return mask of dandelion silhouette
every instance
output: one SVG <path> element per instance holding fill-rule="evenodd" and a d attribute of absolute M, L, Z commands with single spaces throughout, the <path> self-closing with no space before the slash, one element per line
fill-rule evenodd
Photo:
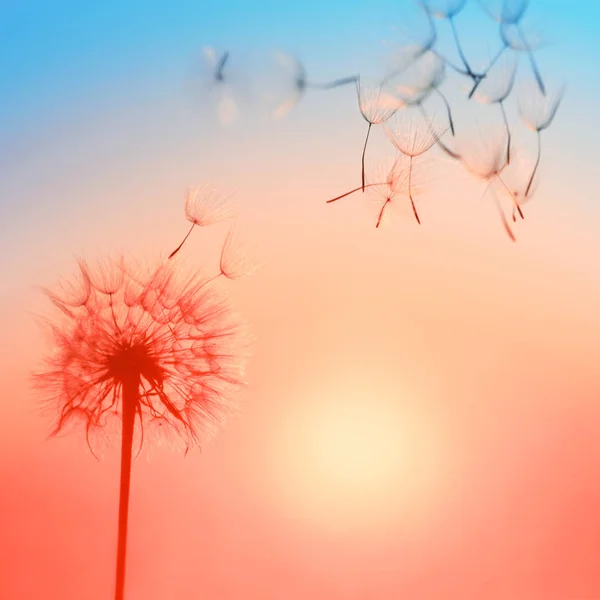
<path fill-rule="evenodd" d="M 71 283 L 63 281 L 58 292 L 46 292 L 55 307 L 60 310 L 60 319 L 45 320 L 55 350 L 46 359 L 45 369 L 34 375 L 34 384 L 44 395 L 44 408 L 59 412 L 53 436 L 75 424 L 82 427 L 92 451 L 91 441 L 94 436 L 110 430 L 115 423 L 121 423 L 121 465 L 115 600 L 123 600 L 124 589 L 131 466 L 135 430 L 140 438 L 140 450 L 148 429 L 178 438 L 189 448 L 208 439 L 227 415 L 234 410 L 234 393 L 242 383 L 246 340 L 243 325 L 214 286 L 214 279 L 195 273 L 185 276 L 171 260 L 149 270 L 129 265 L 122 259 L 107 259 L 92 269 L 85 261 L 79 261 L 79 272 Z"/>
<path fill-rule="evenodd" d="M 188 187 L 185 196 L 185 213 L 186 219 L 192 223 L 190 228 L 180 244 L 171 253 L 168 258 L 171 259 L 179 252 L 189 237 L 196 226 L 204 227 L 232 217 L 236 211 L 236 206 L 232 200 L 232 196 L 225 194 L 215 186 L 211 184 L 203 184 L 201 185 Z"/>

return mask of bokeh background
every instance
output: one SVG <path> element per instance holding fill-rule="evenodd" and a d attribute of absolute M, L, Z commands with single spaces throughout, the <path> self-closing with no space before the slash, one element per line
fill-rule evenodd
<path fill-rule="evenodd" d="M 600 598 L 600 384 L 597 361 L 600 349 L 600 299 L 597 108 L 600 5 L 592 0 L 532 0 L 528 18 L 546 43 L 536 54 L 548 81 L 569 84 L 556 120 L 544 134 L 539 189 L 515 229 L 518 242 L 508 241 L 489 199 L 480 201 L 481 189 L 435 153 L 420 203 L 421 227 L 408 211 L 376 231 L 372 207 L 361 194 L 327 206 L 325 200 L 360 184 L 360 153 L 366 129 L 352 87 L 309 92 L 284 119 L 274 120 L 255 98 L 276 80 L 266 62 L 271 49 L 296 53 L 315 82 L 379 69 L 416 12 L 410 1 L 253 2 L 5 0 L 0 4 L 0 311 L 0 599 L 110 599 L 113 590 L 118 486 L 118 445 L 97 462 L 79 436 L 46 440 L 51 424 L 39 416 L 27 376 L 48 349 L 33 317 L 46 303 L 38 289 L 74 272 L 74 257 L 120 251 L 154 260 L 167 256 L 186 230 L 182 200 L 186 186 L 209 180 L 238 193 L 242 230 L 263 268 L 231 286 L 232 300 L 250 321 L 257 339 L 241 399 L 243 411 L 209 446 L 185 456 L 160 448 L 138 458 L 133 469 L 127 593 L 132 600 L 329 598 L 534 600 Z M 202 64 L 202 46 L 228 49 L 238 118 L 218 119 L 218 102 Z M 472 2 L 456 20 L 466 45 L 483 63 L 497 48 L 496 28 Z M 227 228 L 217 225 L 194 234 L 185 248 L 185 261 L 201 265 Z M 391 149 L 380 131 L 374 129 L 368 169 Z"/>

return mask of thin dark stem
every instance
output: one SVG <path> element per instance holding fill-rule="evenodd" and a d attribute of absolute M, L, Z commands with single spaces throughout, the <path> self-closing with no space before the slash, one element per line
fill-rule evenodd
<path fill-rule="evenodd" d="M 511 133 L 506 112 L 504 106 L 503 101 L 499 101 L 499 105 L 502 113 L 503 119 L 505 125 L 507 136 L 506 164 L 510 166 L 510 161 L 511 153 L 510 155 L 511 145 Z"/>
<path fill-rule="evenodd" d="M 325 90 L 351 84 L 355 84 L 358 79 L 358 76 L 350 76 L 348 77 L 340 78 L 327 83 L 322 84 L 316 83 L 306 83 L 305 87 L 315 89 L 320 89 Z"/>
<path fill-rule="evenodd" d="M 503 210 L 492 188 L 492 194 L 496 208 L 497 208 L 505 230 L 510 239 L 514 242 L 517 242 L 513 232 L 510 227 Z"/>
<path fill-rule="evenodd" d="M 533 73 L 537 83 L 540 90 L 545 97 L 546 94 L 546 89 L 543 81 L 538 67 L 534 57 L 533 52 L 529 44 L 528 44 L 522 31 L 517 23 L 516 28 L 518 33 L 521 40 L 522 41 L 529 59 Z"/>
<path fill-rule="evenodd" d="M 168 259 L 170 259 L 174 257 L 179 251 L 185 242 L 188 238 L 192 231 L 195 226 L 195 222 L 191 227 L 188 232 L 185 236 L 183 240 L 175 250 L 169 255 Z"/>
<path fill-rule="evenodd" d="M 139 402 L 139 373 L 129 373 L 122 382 L 122 417 L 123 421 L 121 459 L 120 491 L 119 500 L 118 533 L 115 600 L 124 600 L 126 556 L 128 520 L 132 450 L 136 408 Z"/>
<path fill-rule="evenodd" d="M 450 128 L 453 137 L 455 135 L 455 130 L 453 118 L 451 108 L 449 103 L 444 94 L 436 87 L 435 90 L 437 94 L 441 97 L 446 109 Z"/>
<path fill-rule="evenodd" d="M 412 174 L 413 160 L 413 156 L 410 156 L 409 165 L 408 185 L 409 189 L 409 196 L 413 212 L 418 224 L 421 224 L 412 195 Z"/>
<path fill-rule="evenodd" d="M 496 173 L 496 177 L 498 181 L 499 181 L 510 196 L 512 198 L 515 205 L 515 210 L 517 210 L 521 219 L 525 219 L 521 208 L 519 204 L 515 192 L 514 194 L 500 176 L 499 173 Z"/>
<path fill-rule="evenodd" d="M 490 63 L 486 69 L 482 74 L 478 76 L 476 81 L 468 96 L 470 100 L 479 86 L 494 65 L 499 59 L 508 47 L 505 43 L 500 50 L 495 56 Z"/>
<path fill-rule="evenodd" d="M 362 154 L 362 172 L 361 170 L 362 175 L 361 180 L 362 178 L 362 190 L 364 193 L 365 187 L 365 155 L 368 141 L 370 132 L 371 131 L 372 123 L 369 122 L 368 130 L 366 136 Z"/>
<path fill-rule="evenodd" d="M 375 183 L 365 184 L 363 187 L 362 185 L 356 188 L 338 196 L 332 199 L 326 201 L 326 203 L 331 203 L 347 196 L 351 194 L 364 189 L 370 187 L 378 185 L 384 185 L 383 181 L 382 183 Z"/>
<path fill-rule="evenodd" d="M 379 213 L 378 218 L 376 225 L 376 228 L 379 228 L 381 222 L 383 217 L 384 211 L 387 205 L 390 201 L 390 198 L 387 198 L 384 203 Z"/>
<path fill-rule="evenodd" d="M 229 51 L 225 51 L 218 64 L 215 71 L 215 80 L 221 82 L 224 80 L 224 76 L 223 71 L 226 63 L 229 57 Z"/>
<path fill-rule="evenodd" d="M 528 196 L 536 174 L 540 162 L 541 154 L 541 135 L 539 129 L 537 132 L 537 147 L 538 147 L 536 163 L 535 164 L 530 178 L 525 192 L 525 197 Z"/>
<path fill-rule="evenodd" d="M 468 62 L 461 45 L 459 39 L 454 19 L 453 17 L 449 17 L 449 23 L 450 23 L 454 39 L 459 55 L 468 75 L 471 77 L 475 76 Z"/>
<path fill-rule="evenodd" d="M 429 51 L 440 59 L 445 62 L 445 64 L 456 72 L 463 75 L 471 77 L 473 76 L 473 74 L 455 64 L 440 53 L 432 48 L 430 48 Z"/>

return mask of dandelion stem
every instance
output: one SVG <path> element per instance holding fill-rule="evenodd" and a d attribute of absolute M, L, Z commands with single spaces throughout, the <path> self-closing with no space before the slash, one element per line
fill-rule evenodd
<path fill-rule="evenodd" d="M 121 459 L 120 491 L 119 502 L 118 533 L 115 600 L 124 600 L 124 594 L 127 536 L 131 469 L 133 438 L 136 407 L 139 401 L 139 373 L 128 373 L 122 383 L 122 417 L 123 421 Z"/>
<path fill-rule="evenodd" d="M 416 208 L 412 195 L 412 177 L 413 155 L 410 156 L 409 167 L 408 182 L 409 192 L 409 196 L 413 212 L 418 224 L 421 224 Z"/>
<path fill-rule="evenodd" d="M 373 123 L 369 122 L 368 130 L 366 136 L 362 154 L 362 159 L 361 163 L 362 167 L 361 175 L 362 185 L 362 190 L 364 193 L 365 185 L 365 155 L 368 141 L 370 132 Z"/>
<path fill-rule="evenodd" d="M 507 135 L 506 165 L 510 165 L 510 159 L 511 137 L 511 133 L 509 124 L 503 101 L 500 101 L 499 104 L 501 110 L 504 123 Z"/>
<path fill-rule="evenodd" d="M 500 218 L 501 218 L 504 229 L 511 241 L 516 242 L 516 239 L 514 235 L 513 231 L 512 231 L 496 195 L 493 190 L 491 190 L 494 203 L 499 213 Z"/>
<path fill-rule="evenodd" d="M 452 136 L 455 136 L 455 129 L 454 122 L 450 105 L 447 99 L 443 93 L 436 87 L 435 89 L 436 93 L 440 96 L 445 106 Z"/>
<path fill-rule="evenodd" d="M 308 88 L 326 90 L 350 84 L 355 84 L 358 79 L 358 76 L 350 76 L 348 77 L 340 78 L 327 83 L 306 83 L 306 87 Z"/>
<path fill-rule="evenodd" d="M 472 70 L 463 51 L 462 46 L 459 40 L 458 32 L 453 17 L 449 17 L 448 21 L 450 23 L 453 36 L 460 58 L 467 72 L 467 75 L 474 79 L 475 75 Z"/>
<path fill-rule="evenodd" d="M 528 196 L 534 180 L 540 162 L 541 154 L 541 137 L 539 129 L 537 132 L 537 156 L 535 164 L 527 186 L 525 193 L 525 197 Z"/>
<path fill-rule="evenodd" d="M 183 240 L 175 250 L 169 255 L 168 259 L 170 259 L 174 257 L 181 248 L 190 235 L 192 231 L 195 226 L 195 223 L 193 223 L 188 232 L 185 236 Z"/>
<path fill-rule="evenodd" d="M 384 183 L 371 183 L 369 184 L 365 184 L 347 192 L 336 197 L 326 201 L 326 203 L 331 203 L 347 196 L 351 194 L 364 189 L 370 187 L 378 185 L 384 185 Z"/>
<path fill-rule="evenodd" d="M 390 198 L 387 198 L 384 203 L 379 213 L 378 218 L 376 224 L 376 228 L 379 228 L 380 225 L 382 220 L 385 209 L 387 205 L 390 201 Z"/>
<path fill-rule="evenodd" d="M 509 195 L 513 201 L 515 206 L 514 209 L 518 212 L 521 219 L 524 219 L 524 215 L 520 206 L 517 198 L 517 194 L 512 191 L 504 181 L 498 173 L 496 173 L 496 178 L 501 184 Z"/>
<path fill-rule="evenodd" d="M 517 24 L 516 26 L 517 32 L 522 41 L 529 59 L 532 70 L 533 73 L 539 88 L 543 95 L 546 96 L 546 89 L 540 72 L 534 57 L 531 47 L 526 40 L 526 38 L 521 28 Z"/>

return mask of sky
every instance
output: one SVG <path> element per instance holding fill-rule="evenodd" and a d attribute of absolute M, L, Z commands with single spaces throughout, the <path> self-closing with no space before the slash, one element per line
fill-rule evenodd
<path fill-rule="evenodd" d="M 366 80 L 379 78 L 400 44 L 423 33 L 423 17 L 409 0 L 295 2 L 97 2 L 4 0 L 0 5 L 0 241 L 2 343 L 0 352 L 0 599 L 113 597 L 119 479 L 119 442 L 98 461 L 86 447 L 84 433 L 48 439 L 53 423 L 40 410 L 28 376 L 51 350 L 35 319 L 49 303 L 39 290 L 75 273 L 77 259 L 121 252 L 152 263 L 165 259 L 185 234 L 184 197 L 186 186 L 209 182 L 235 194 L 241 210 L 237 222 L 258 270 L 225 287 L 255 336 L 238 415 L 208 444 L 187 454 L 149 444 L 133 463 L 126 599 L 406 599 L 567 600 L 600 598 L 600 500 L 599 383 L 596 362 L 600 345 L 597 177 L 599 4 L 591 0 L 531 0 L 522 27 L 541 38 L 535 56 L 549 87 L 568 86 L 554 122 L 543 132 L 537 190 L 515 224 L 503 205 L 517 241 L 508 239 L 486 186 L 435 148 L 413 161 L 420 226 L 405 199 L 380 228 L 374 227 L 381 197 L 358 193 L 329 204 L 325 201 L 360 185 L 360 155 L 367 130 L 353 86 L 308 91 L 284 118 L 274 118 L 273 109 L 289 98 L 294 88 L 288 74 L 272 62 L 273 50 L 300 58 L 312 83 L 358 74 Z M 466 102 L 463 79 L 450 72 L 442 85 L 454 110 L 457 140 L 442 138 L 477 160 L 503 125 L 499 109 Z M 497 26 L 470 0 L 455 21 L 467 55 L 483 66 L 498 48 Z M 221 223 L 195 231 L 180 254 L 190 266 L 213 268 L 228 225 Z M 520 124 L 516 101 L 509 98 L 506 114 L 515 132 L 516 162 L 531 168 L 536 136 Z M 379 126 L 374 126 L 366 154 L 367 180 L 372 182 L 394 150 Z M 203 61 L 203 47 L 229 52 L 230 87 L 220 96 Z M 446 22 L 437 21 L 443 54 L 458 62 Z M 532 77 L 527 57 L 520 53 L 516 89 Z M 439 97 L 427 105 L 440 123 L 445 113 Z"/>

